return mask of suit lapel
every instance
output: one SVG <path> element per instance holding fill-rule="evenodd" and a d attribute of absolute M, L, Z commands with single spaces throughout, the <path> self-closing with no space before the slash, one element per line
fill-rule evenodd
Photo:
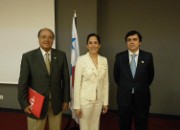
<path fill-rule="evenodd" d="M 55 49 L 52 49 L 51 54 L 51 76 L 52 76 L 54 69 L 52 69 L 56 66 L 57 62 L 56 62 L 58 57 L 57 56 L 54 50 Z"/>
<path fill-rule="evenodd" d="M 88 61 L 88 62 L 87 66 L 92 69 L 92 70 L 97 76 L 97 70 L 89 54 L 89 53 L 86 54 Z M 98 63 L 99 61 L 99 55 L 98 57 Z"/>
<path fill-rule="evenodd" d="M 40 66 L 42 66 L 43 71 L 47 73 L 48 74 L 46 66 L 44 60 L 43 56 L 40 50 L 41 49 L 37 49 L 36 59 L 38 63 L 39 61 Z"/>
<path fill-rule="evenodd" d="M 141 69 L 144 62 L 142 53 L 143 52 L 139 51 L 139 54 L 137 66 L 135 75 L 135 79 L 137 77 Z"/>
<path fill-rule="evenodd" d="M 133 78 L 132 75 L 129 62 L 129 55 L 127 50 L 126 53 L 124 56 L 125 56 L 124 61 L 124 67 L 126 68 L 124 68 L 127 73 L 128 77 Z"/>
<path fill-rule="evenodd" d="M 98 55 L 98 67 L 103 65 L 103 61 L 101 57 L 101 56 Z"/>

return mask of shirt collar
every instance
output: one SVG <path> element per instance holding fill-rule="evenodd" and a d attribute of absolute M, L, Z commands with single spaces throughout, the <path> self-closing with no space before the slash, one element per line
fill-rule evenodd
<path fill-rule="evenodd" d="M 139 53 L 139 49 L 134 53 L 129 50 L 128 51 L 130 57 L 132 54 L 136 54 L 138 57 Z"/>
<path fill-rule="evenodd" d="M 43 56 L 47 53 L 50 55 L 51 55 L 51 50 L 47 52 L 45 52 L 41 47 L 40 49 Z"/>

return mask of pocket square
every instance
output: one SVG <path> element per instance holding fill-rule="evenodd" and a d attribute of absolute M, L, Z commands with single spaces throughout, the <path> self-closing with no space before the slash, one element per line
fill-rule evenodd
<path fill-rule="evenodd" d="M 145 61 L 141 61 L 142 65 L 144 62 Z"/>

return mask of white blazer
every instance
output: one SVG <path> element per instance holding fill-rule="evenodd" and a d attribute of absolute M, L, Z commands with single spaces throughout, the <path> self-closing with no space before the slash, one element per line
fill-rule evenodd
<path fill-rule="evenodd" d="M 98 55 L 98 68 L 96 68 L 92 61 L 90 56 L 88 52 L 87 54 L 81 56 L 77 59 L 75 71 L 74 93 L 74 109 L 80 109 L 80 106 L 83 105 L 87 104 L 89 102 L 97 100 L 101 100 L 103 105 L 108 105 L 109 89 L 109 84 L 108 69 L 108 65 L 107 60 L 105 57 Z"/>

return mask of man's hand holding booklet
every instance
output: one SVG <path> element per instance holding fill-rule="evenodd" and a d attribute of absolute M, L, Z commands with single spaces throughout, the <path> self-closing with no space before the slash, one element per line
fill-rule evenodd
<path fill-rule="evenodd" d="M 40 94 L 34 90 L 30 88 L 29 89 L 28 98 L 31 108 L 31 110 L 32 114 L 33 114 L 37 117 L 39 118 L 41 113 L 42 108 L 44 101 L 44 96 Z"/>

